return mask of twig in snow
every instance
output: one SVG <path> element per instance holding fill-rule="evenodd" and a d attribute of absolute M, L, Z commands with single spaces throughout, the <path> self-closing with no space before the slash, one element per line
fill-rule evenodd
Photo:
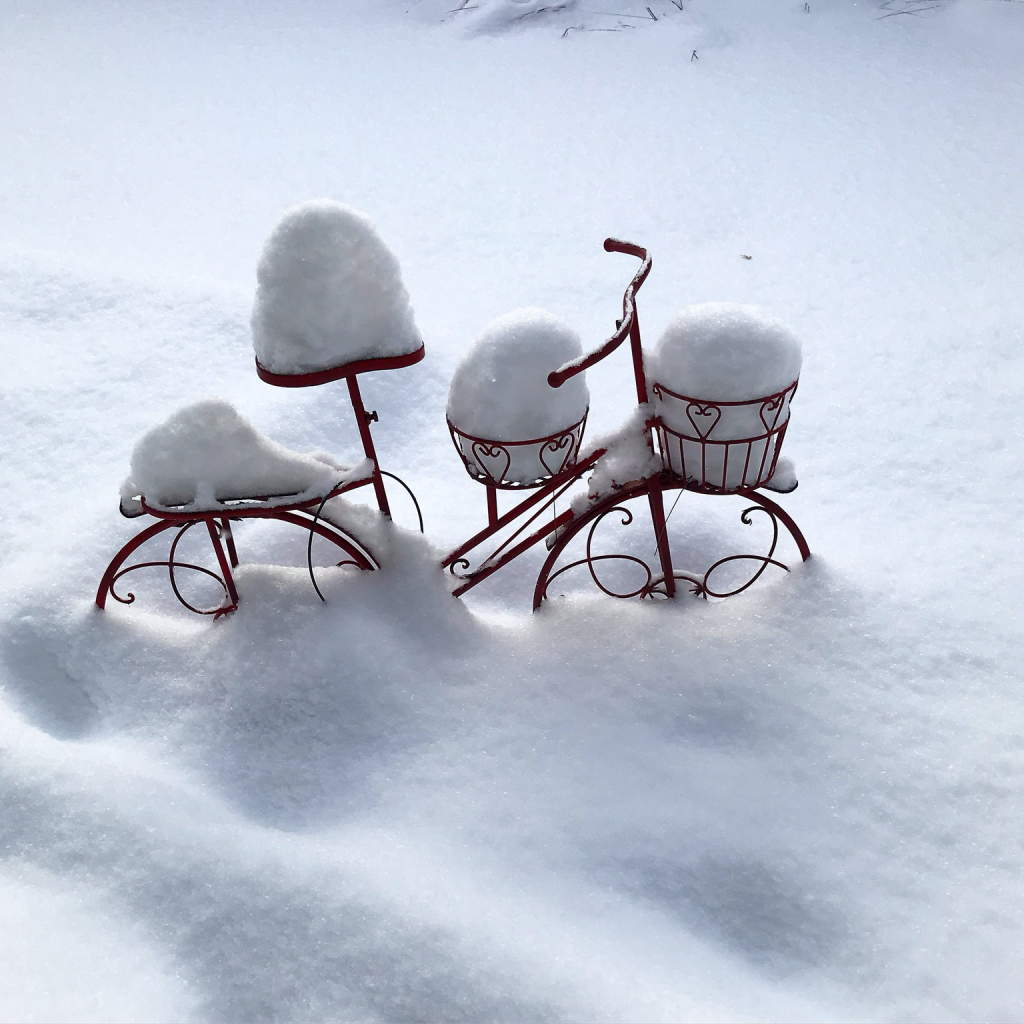
<path fill-rule="evenodd" d="M 593 14 L 599 16 L 604 16 L 620 18 L 628 18 L 638 20 L 650 20 L 649 18 L 639 15 L 624 14 L 609 12 L 594 11 Z M 652 13 L 651 16 L 655 21 L 658 20 Z M 646 9 L 650 12 L 650 8 Z"/>
<path fill-rule="evenodd" d="M 920 16 L 920 12 L 924 10 L 934 9 L 940 6 L 939 4 L 934 4 L 929 7 L 918 8 L 913 10 L 893 11 L 887 14 L 881 16 L 878 20 L 884 20 L 891 17 L 903 15 L 914 16 Z"/>
<path fill-rule="evenodd" d="M 525 13 L 513 19 L 516 22 L 524 21 L 529 17 L 544 13 L 557 12 L 565 9 L 569 6 L 568 2 L 550 6 L 542 7 Z"/>
<path fill-rule="evenodd" d="M 619 25 L 613 28 L 593 28 L 585 25 L 571 26 L 567 27 L 563 33 L 561 38 L 565 39 L 570 31 L 587 32 L 599 32 L 612 33 L 620 31 L 624 29 L 630 29 L 634 26 L 619 23 Z"/>

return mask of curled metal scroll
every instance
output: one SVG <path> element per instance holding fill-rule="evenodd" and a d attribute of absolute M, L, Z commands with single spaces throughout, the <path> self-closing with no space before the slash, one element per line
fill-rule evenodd
<path fill-rule="evenodd" d="M 171 587 L 176 599 L 187 609 L 197 614 L 218 616 L 232 609 L 229 589 L 224 579 L 217 573 L 207 568 L 192 563 L 180 562 L 175 557 L 179 543 L 187 532 L 202 521 L 194 520 L 181 525 L 172 543 L 166 560 L 156 560 L 137 563 L 117 571 L 110 580 L 108 588 L 109 593 L 118 603 L 131 604 L 136 600 L 135 594 L 129 591 L 123 596 L 116 591 L 115 584 L 124 576 L 139 569 L 154 567 L 166 567 Z M 223 605 L 210 609 L 199 608 L 188 601 L 182 594 L 175 574 L 179 568 L 202 574 L 215 580 L 222 588 L 229 605 Z"/>
<path fill-rule="evenodd" d="M 691 584 L 691 592 L 705 600 L 709 597 L 724 598 L 735 596 L 751 587 L 761 576 L 770 565 L 789 572 L 789 567 L 773 557 L 777 548 L 779 537 L 779 524 L 776 515 L 769 509 L 759 506 L 752 506 L 743 511 L 740 518 L 744 525 L 752 525 L 751 513 L 760 512 L 768 516 L 771 521 L 773 534 L 767 555 L 739 554 L 723 557 L 712 564 L 700 577 L 679 571 L 673 573 L 674 578 Z M 751 561 L 757 564 L 753 573 L 745 582 L 729 590 L 717 591 L 709 583 L 712 575 L 724 565 L 741 561 Z M 666 596 L 663 578 L 654 578 L 649 590 L 641 597 Z"/>
<path fill-rule="evenodd" d="M 102 609 L 109 595 L 119 603 L 129 605 L 135 602 L 136 594 L 132 592 L 119 593 L 116 588 L 121 577 L 140 569 L 158 567 L 167 569 L 171 589 L 179 603 L 191 612 L 216 618 L 238 608 L 238 596 L 230 570 L 238 563 L 228 517 L 218 522 L 212 514 L 195 519 L 172 521 L 162 520 L 144 529 L 117 553 L 101 579 L 96 598 L 96 605 Z M 287 523 L 319 535 L 341 549 L 345 556 L 337 565 L 369 570 L 378 567 L 374 556 L 358 542 L 332 523 L 317 520 L 311 509 L 300 508 L 284 509 L 278 508 L 261 512 L 257 515 L 247 514 L 237 518 L 260 518 Z M 182 561 L 177 557 L 178 547 L 187 532 L 202 523 L 208 527 L 220 568 L 220 573 L 201 565 Z M 181 589 L 177 570 L 187 570 L 216 580 L 224 591 L 225 601 L 215 608 L 200 608 L 186 598 Z M 122 567 L 127 559 L 140 547 L 170 528 L 176 531 L 166 559 L 150 559 Z M 312 565 L 309 550 L 311 539 L 307 549 L 312 577 Z"/>
<path fill-rule="evenodd" d="M 535 597 L 535 604 L 549 596 L 549 589 L 553 581 L 572 569 L 585 565 L 594 584 L 607 596 L 624 599 L 639 597 L 643 599 L 668 596 L 664 575 L 653 573 L 648 563 L 638 556 L 623 553 L 607 554 L 593 554 L 594 540 L 599 526 L 613 513 L 621 513 L 620 525 L 628 527 L 634 520 L 633 512 L 620 503 L 596 513 L 592 521 L 582 521 L 576 533 L 588 527 L 584 557 L 573 560 L 545 577 L 545 572 L 551 569 L 550 563 L 542 571 Z M 789 572 L 789 567 L 775 557 L 780 537 L 780 522 L 775 510 L 760 505 L 753 505 L 743 510 L 739 518 L 744 525 L 754 525 L 752 513 L 761 512 L 769 518 L 772 529 L 771 540 L 766 554 L 734 554 L 718 559 L 702 575 L 675 570 L 671 577 L 689 584 L 691 592 L 702 599 L 731 597 L 741 593 L 758 581 L 770 565 Z M 620 590 L 612 587 L 600 576 L 598 563 L 614 562 L 633 563 L 643 569 L 646 579 L 638 588 Z M 742 582 L 727 589 L 719 589 L 712 582 L 713 578 L 724 566 L 740 562 L 753 563 L 752 571 Z M 632 500 L 646 495 L 646 488 L 641 487 L 619 500 Z M 568 537 L 561 543 L 563 548 L 572 537 Z"/>
<path fill-rule="evenodd" d="M 470 579 L 474 573 L 466 570 L 471 570 L 471 562 L 463 556 L 448 564 L 448 570 L 451 575 L 456 578 L 462 580 Z"/>
<path fill-rule="evenodd" d="M 598 515 L 590 525 L 586 543 L 586 556 L 562 567 L 548 578 L 543 589 L 543 595 L 547 597 L 547 591 L 553 581 L 566 572 L 581 565 L 586 565 L 593 581 L 598 588 L 608 596 L 623 599 L 646 595 L 650 588 L 654 577 L 650 567 L 640 557 L 624 554 L 608 554 L 594 555 L 592 550 L 595 532 L 606 517 L 616 512 L 621 513 L 620 525 L 627 526 L 633 522 L 634 517 L 631 511 L 623 506 L 617 505 Z M 623 561 L 638 565 L 645 571 L 646 579 L 641 586 L 632 591 L 622 592 L 610 588 L 600 577 L 595 567 L 596 562 Z"/>

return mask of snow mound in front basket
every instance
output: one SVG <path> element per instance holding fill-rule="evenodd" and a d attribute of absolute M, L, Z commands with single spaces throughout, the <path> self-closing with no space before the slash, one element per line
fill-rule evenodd
<path fill-rule="evenodd" d="M 713 401 L 743 401 L 756 399 L 782 391 L 799 377 L 802 359 L 800 342 L 788 328 L 755 307 L 722 303 L 705 303 L 684 308 L 669 322 L 656 347 L 652 362 L 652 379 L 684 396 Z"/>
<path fill-rule="evenodd" d="M 306 455 L 289 450 L 262 434 L 228 402 L 211 397 L 175 411 L 168 419 L 149 430 L 136 444 L 131 457 L 130 474 L 122 486 L 121 495 L 126 501 L 142 494 L 152 506 L 188 506 L 195 509 L 215 506 L 218 501 L 278 495 L 312 497 L 325 493 L 351 472 L 322 453 Z"/>
<path fill-rule="evenodd" d="M 580 421 L 589 407 L 589 394 L 583 374 L 576 375 L 556 390 L 547 383 L 547 374 L 583 354 L 580 336 L 562 319 L 540 308 L 522 308 L 501 316 L 487 326 L 456 369 L 450 386 L 447 408 L 448 419 L 462 431 L 476 437 L 500 441 L 529 441 L 560 432 Z"/>
<path fill-rule="evenodd" d="M 261 365 L 274 373 L 295 374 L 329 369 L 358 360 L 405 355 L 420 349 L 422 343 L 397 260 L 366 215 L 333 200 L 307 201 L 287 211 L 267 241 L 257 268 L 257 291 L 251 322 L 255 353 Z"/>

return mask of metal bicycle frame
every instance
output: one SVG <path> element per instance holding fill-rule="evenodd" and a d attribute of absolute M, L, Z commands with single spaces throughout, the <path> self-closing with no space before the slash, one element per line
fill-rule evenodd
<path fill-rule="evenodd" d="M 782 400 L 794 394 L 797 383 L 762 401 L 763 436 L 709 442 L 707 430 L 698 440 L 727 447 L 721 488 L 707 478 L 703 460 L 701 475 L 673 472 L 666 446 L 681 435 L 655 417 L 646 418 L 643 429 L 647 447 L 664 458 L 665 469 L 596 497 L 580 513 L 567 506 L 558 514 L 555 503 L 596 467 L 607 451 L 600 447 L 580 457 L 586 417 L 560 433 L 527 441 L 498 442 L 469 435 L 448 422 L 452 440 L 470 475 L 487 487 L 487 525 L 448 553 L 440 565 L 459 581 L 451 593 L 460 597 L 543 540 L 549 549 L 534 590 L 533 608 L 539 608 L 554 580 L 575 567 L 585 566 L 598 589 L 614 597 L 674 597 L 681 582 L 701 597 L 725 597 L 747 590 L 770 565 L 789 571 L 775 556 L 781 525 L 791 536 L 803 560 L 811 557 L 807 543 L 793 519 L 776 503 L 750 486 L 726 487 L 729 444 L 747 444 L 747 462 L 751 443 L 773 437 L 775 446 L 766 472 L 765 455 L 759 467 L 758 485 L 771 478 L 787 424 L 778 420 Z M 381 514 L 390 520 L 391 512 L 383 477 L 395 478 L 417 500 L 403 480 L 380 469 L 370 427 L 378 415 L 365 409 L 357 382 L 358 373 L 409 366 L 423 358 L 423 347 L 404 356 L 363 360 L 332 369 L 297 375 L 273 373 L 257 363 L 257 373 L 265 382 L 282 387 L 308 387 L 345 379 L 365 457 L 373 464 L 371 474 L 312 500 L 288 502 L 287 496 L 244 498 L 201 511 L 155 507 L 142 500 L 140 511 L 158 519 L 122 547 L 106 568 L 95 601 L 102 610 L 108 595 L 124 605 L 134 603 L 135 594 L 118 595 L 115 586 L 126 573 L 149 567 L 166 567 L 174 595 L 189 610 L 218 617 L 237 608 L 239 599 L 231 570 L 239 564 L 230 522 L 254 518 L 276 520 L 308 530 L 307 561 L 313 585 L 323 600 L 314 575 L 311 550 L 314 533 L 333 543 L 345 555 L 337 564 L 368 570 L 380 567 L 375 557 L 359 540 L 322 514 L 329 499 L 371 485 Z M 673 566 L 663 494 L 681 491 L 738 496 L 751 503 L 740 520 L 750 526 L 754 511 L 768 515 L 773 537 L 766 555 L 733 554 L 720 559 L 702 574 L 676 571 Z M 651 271 L 651 258 L 644 248 L 609 237 L 603 248 L 640 259 L 642 264 L 625 291 L 616 331 L 597 349 L 566 364 L 547 376 L 553 389 L 614 353 L 628 337 L 638 406 L 646 406 L 650 398 L 635 297 Z M 625 525 L 634 519 L 627 502 L 645 499 L 654 529 L 658 572 L 636 555 L 594 553 L 595 530 L 616 511 Z M 225 600 L 213 609 L 197 608 L 183 597 L 175 575 L 178 570 L 194 571 L 219 581 Z M 176 559 L 177 546 L 188 530 L 204 523 L 221 573 Z M 602 579 L 597 566 L 616 559 L 641 567 L 646 577 L 639 587 L 619 592 Z M 530 482 L 506 479 L 513 451 L 531 445 L 547 474 Z M 172 528 L 178 528 L 167 558 L 123 565 L 140 546 Z M 710 579 L 723 565 L 745 560 L 755 563 L 750 579 L 727 590 L 717 590 Z M 654 391 L 689 403 L 703 417 L 709 409 L 741 404 L 697 402 L 655 383 Z M 570 542 L 586 529 L 585 557 L 557 566 Z M 531 493 L 502 514 L 498 511 L 497 490 Z M 522 518 L 522 522 L 499 543 L 495 538 Z M 764 416 L 764 402 L 776 415 L 770 423 Z M 482 548 L 488 552 L 473 565 L 473 554 Z M 557 514 L 538 524 L 549 509 Z"/>

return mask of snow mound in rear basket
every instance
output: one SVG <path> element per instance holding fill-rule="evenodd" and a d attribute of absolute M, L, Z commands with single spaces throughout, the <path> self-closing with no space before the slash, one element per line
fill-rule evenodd
<path fill-rule="evenodd" d="M 582 420 L 589 406 L 589 393 L 582 373 L 555 390 L 546 382 L 549 373 L 582 354 L 581 337 L 562 319 L 540 308 L 521 308 L 498 318 L 487 326 L 458 366 L 450 386 L 447 408 L 448 419 L 463 432 L 486 439 L 504 441 L 529 441 L 560 432 Z"/>
<path fill-rule="evenodd" d="M 789 329 L 756 307 L 723 303 L 705 303 L 684 308 L 669 322 L 656 347 L 650 369 L 651 379 L 682 395 L 712 401 L 747 401 L 780 392 L 799 377 L 802 359 L 801 344 Z"/>
<path fill-rule="evenodd" d="M 274 373 L 297 374 L 329 369 L 361 359 L 407 355 L 423 345 L 397 261 L 367 216 L 333 200 L 307 201 L 287 211 L 267 241 L 257 268 L 257 291 L 251 322 L 256 357 L 262 366 Z"/>

